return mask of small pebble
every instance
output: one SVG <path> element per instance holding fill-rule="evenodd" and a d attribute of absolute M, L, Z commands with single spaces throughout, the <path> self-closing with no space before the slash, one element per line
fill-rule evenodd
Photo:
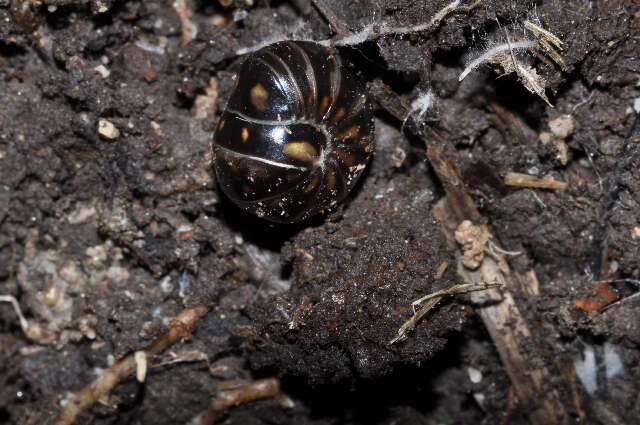
<path fill-rule="evenodd" d="M 109 121 L 104 119 L 100 119 L 98 124 L 98 128 L 99 134 L 105 138 L 113 140 L 119 137 L 120 133 L 115 125 Z"/>
<path fill-rule="evenodd" d="M 104 79 L 105 79 L 109 77 L 110 73 L 109 69 L 108 69 L 103 65 L 99 65 L 94 68 L 94 70 Z"/>
<path fill-rule="evenodd" d="M 481 371 L 477 369 L 472 367 L 468 367 L 467 370 L 469 378 L 472 383 L 476 384 L 482 381 L 483 376 Z"/>

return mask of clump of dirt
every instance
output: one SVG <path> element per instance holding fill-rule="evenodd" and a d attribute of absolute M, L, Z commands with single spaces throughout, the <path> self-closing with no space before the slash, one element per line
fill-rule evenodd
<path fill-rule="evenodd" d="M 268 366 L 289 375 L 306 378 L 310 383 L 338 382 L 347 378 L 373 378 L 388 375 L 396 364 L 417 364 L 429 358 L 444 346 L 448 332 L 461 329 L 470 310 L 460 306 L 445 306 L 429 318 L 430 327 L 422 326 L 404 343 L 393 346 L 389 344 L 399 328 L 413 313 L 412 302 L 424 295 L 450 286 L 455 283 L 454 259 L 447 248 L 443 234 L 428 213 L 435 194 L 421 166 L 409 175 L 398 175 L 388 180 L 365 179 L 356 199 L 348 205 L 338 221 L 302 231 L 282 249 L 283 258 L 291 269 L 292 286 L 289 291 L 270 302 L 258 304 L 250 314 L 256 322 L 263 324 L 256 329 L 251 355 L 252 365 L 259 367 Z M 446 271 L 437 276 L 439 270 Z"/>

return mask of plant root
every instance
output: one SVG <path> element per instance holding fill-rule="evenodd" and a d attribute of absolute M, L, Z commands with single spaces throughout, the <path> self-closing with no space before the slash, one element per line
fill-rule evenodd
<path fill-rule="evenodd" d="M 138 379 L 143 378 L 141 367 L 142 352 L 145 359 L 161 352 L 181 339 L 189 336 L 197 324 L 207 313 L 208 309 L 202 305 L 191 308 L 187 308 L 182 311 L 169 323 L 167 332 L 160 336 L 147 348 L 126 356 L 118 361 L 110 368 L 101 372 L 97 379 L 86 386 L 78 392 L 69 396 L 65 401 L 61 413 L 51 422 L 51 425 L 72 425 L 78 416 L 121 382 L 135 372 L 138 372 Z"/>
<path fill-rule="evenodd" d="M 220 385 L 219 391 L 214 398 L 210 408 L 195 417 L 188 422 L 188 425 L 212 425 L 218 421 L 225 413 L 229 409 L 237 405 L 260 399 L 270 397 L 277 397 L 280 395 L 279 388 L 279 381 L 275 378 L 268 378 L 247 383 L 239 383 L 235 381 L 229 381 Z M 287 397 L 277 400 L 283 402 L 284 407 L 292 407 L 292 401 Z"/>

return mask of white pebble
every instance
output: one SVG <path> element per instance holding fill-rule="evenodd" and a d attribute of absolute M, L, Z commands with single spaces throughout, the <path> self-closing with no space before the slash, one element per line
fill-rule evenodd
<path fill-rule="evenodd" d="M 98 128 L 99 134 L 105 138 L 110 139 L 115 139 L 119 137 L 120 133 L 115 125 L 109 121 L 104 119 L 100 119 L 98 124 Z"/>

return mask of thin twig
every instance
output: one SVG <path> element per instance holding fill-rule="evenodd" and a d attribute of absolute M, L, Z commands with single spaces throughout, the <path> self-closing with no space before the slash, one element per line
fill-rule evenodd
<path fill-rule="evenodd" d="M 229 389 L 224 389 L 218 392 L 215 397 L 210 408 L 189 421 L 188 425 L 213 425 L 229 409 L 234 406 L 263 398 L 274 397 L 279 394 L 279 382 L 275 377 L 246 383 Z"/>
<path fill-rule="evenodd" d="M 500 247 L 496 244 L 493 241 L 489 240 L 487 246 L 487 251 L 490 255 L 494 256 L 498 255 L 495 253 L 501 254 L 507 256 L 518 256 L 522 254 L 522 252 L 520 251 L 509 251 L 504 249 Z"/>
<path fill-rule="evenodd" d="M 119 360 L 111 367 L 100 374 L 97 379 L 67 399 L 60 413 L 53 421 L 52 425 L 72 425 L 78 416 L 121 382 L 140 368 L 140 354 L 136 363 L 136 354 L 134 353 Z M 189 336 L 200 319 L 206 315 L 208 310 L 204 305 L 185 309 L 174 318 L 168 326 L 167 332 L 158 337 L 147 349 L 135 351 L 137 353 L 144 352 L 146 357 L 156 355 L 182 338 Z"/>
<path fill-rule="evenodd" d="M 637 292 L 633 294 L 623 298 L 606 306 L 599 310 L 599 312 L 603 312 L 607 310 L 624 302 L 627 302 L 633 299 L 640 297 L 640 292 Z"/>
<path fill-rule="evenodd" d="M 563 43 L 559 38 L 547 30 L 532 22 L 528 20 L 525 20 L 524 23 L 525 28 L 534 33 L 538 39 L 539 38 L 546 39 L 547 40 L 558 49 L 562 49 Z"/>
<path fill-rule="evenodd" d="M 510 186 L 518 187 L 537 188 L 555 190 L 565 190 L 568 186 L 566 182 L 558 181 L 551 175 L 549 175 L 542 177 L 533 176 L 528 174 L 512 172 L 508 172 L 504 178 L 505 185 Z"/>
<path fill-rule="evenodd" d="M 640 291 L 623 298 L 604 307 L 599 310 L 599 312 L 603 312 L 607 310 L 624 302 L 627 302 L 640 296 Z M 611 283 L 631 283 L 639 287 L 640 287 L 640 280 L 632 279 L 625 278 L 625 279 L 601 280 L 598 282 Z"/>
<path fill-rule="evenodd" d="M 447 295 L 454 295 L 500 287 L 501 283 L 489 283 L 484 282 L 480 283 L 473 283 L 459 284 L 452 287 L 429 294 L 413 302 L 412 305 L 415 314 L 400 327 L 396 336 L 388 343 L 391 345 L 400 340 L 405 338 L 407 332 L 415 327 L 418 321 L 425 315 L 440 301 Z M 421 304 L 426 301 L 428 302 L 416 312 L 415 310 L 415 306 Z"/>
<path fill-rule="evenodd" d="M 640 288 L 640 280 L 627 278 L 621 278 L 623 279 L 618 279 L 600 280 L 597 282 L 612 283 L 630 283 L 636 285 Z"/>

